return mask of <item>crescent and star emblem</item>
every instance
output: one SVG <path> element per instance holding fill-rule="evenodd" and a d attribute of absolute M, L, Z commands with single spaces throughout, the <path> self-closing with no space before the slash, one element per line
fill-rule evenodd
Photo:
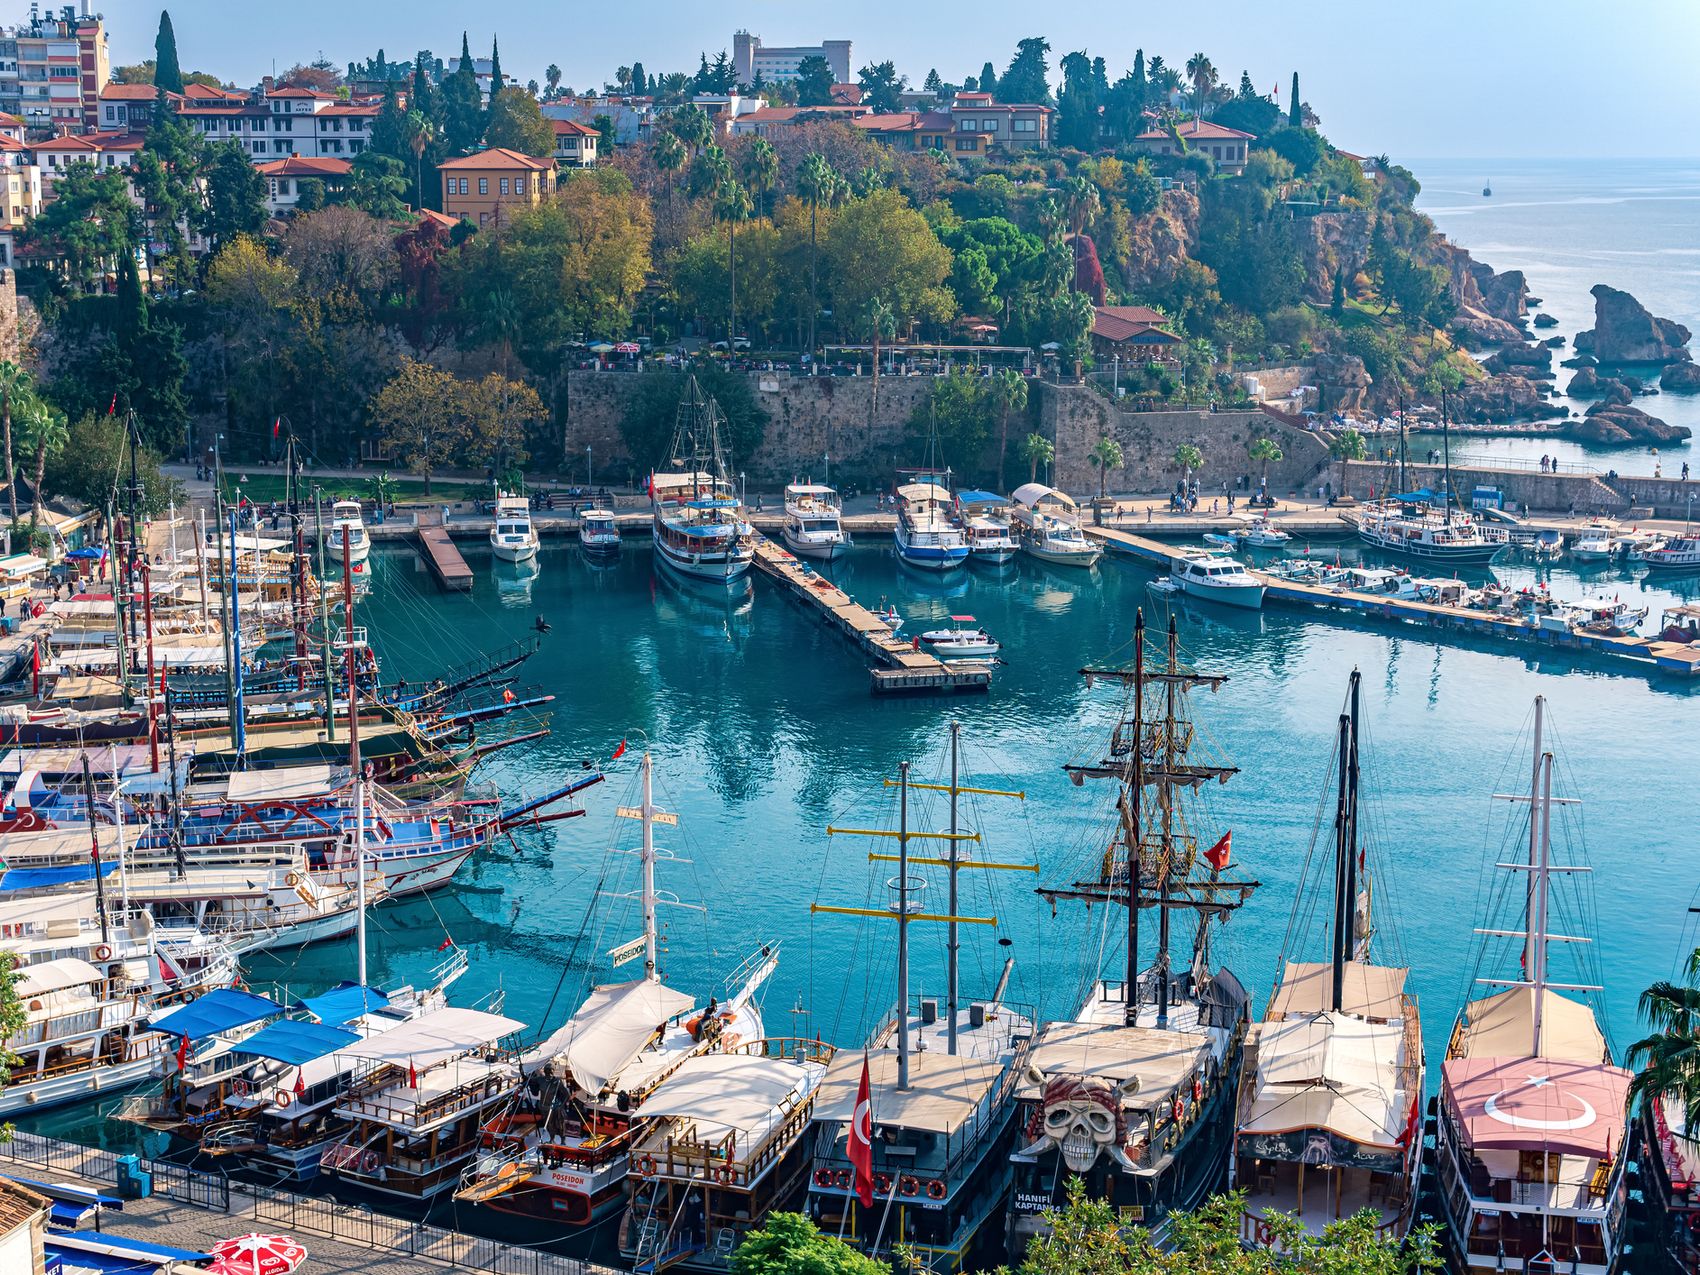
<path fill-rule="evenodd" d="M 853 1114 L 853 1125 L 857 1139 L 863 1143 L 871 1145 L 871 1101 L 863 1100 L 856 1104 Z"/>
<path fill-rule="evenodd" d="M 1550 1120 L 1516 1115 L 1501 1110 L 1498 1102 L 1512 1090 L 1503 1090 L 1485 1100 L 1483 1107 L 1485 1114 L 1500 1122 L 1514 1127 L 1552 1131 L 1574 1130 L 1587 1127 L 1595 1121 L 1597 1114 L 1593 1106 L 1585 1099 L 1558 1089 L 1558 1093 L 1581 1105 L 1582 1114 L 1571 1118 Z M 1528 1076 L 1528 1087 L 1539 1089 L 1552 1083 L 1549 1076 Z"/>

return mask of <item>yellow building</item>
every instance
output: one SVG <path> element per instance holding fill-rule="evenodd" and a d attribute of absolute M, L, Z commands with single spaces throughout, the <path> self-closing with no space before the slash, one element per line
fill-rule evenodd
<path fill-rule="evenodd" d="M 554 160 L 534 158 L 506 148 L 494 148 L 446 161 L 438 166 L 443 184 L 443 212 L 481 227 L 499 224 L 503 215 L 518 207 L 535 206 L 553 194 L 556 184 Z"/>

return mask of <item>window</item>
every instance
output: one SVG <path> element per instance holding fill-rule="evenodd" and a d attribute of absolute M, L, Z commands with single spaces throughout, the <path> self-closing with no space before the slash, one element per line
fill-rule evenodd
<path fill-rule="evenodd" d="M 995 133 L 999 131 L 999 120 L 995 118 L 986 118 L 981 120 L 981 131 L 987 133 Z"/>
<path fill-rule="evenodd" d="M 977 150 L 977 139 L 971 137 L 967 138 L 957 138 L 955 142 L 955 149 L 960 152 L 971 152 Z"/>
<path fill-rule="evenodd" d="M 263 154 L 265 151 L 265 143 L 262 141 L 254 141 L 252 144 L 252 150 L 254 154 Z"/>
<path fill-rule="evenodd" d="M 483 177 L 477 178 L 478 184 L 478 195 L 489 195 L 489 180 Z"/>
<path fill-rule="evenodd" d="M 508 178 L 500 178 L 500 195 L 505 196 L 510 193 L 510 183 Z"/>
<path fill-rule="evenodd" d="M 965 133 L 975 132 L 978 128 L 978 124 L 977 120 L 970 118 L 964 118 L 958 122 L 958 130 Z"/>
<path fill-rule="evenodd" d="M 461 178 L 458 184 L 458 194 L 465 195 L 469 193 L 469 179 Z"/>
<path fill-rule="evenodd" d="M 1037 133 L 1038 120 L 1034 118 L 1017 118 L 1012 121 L 1012 131 L 1016 133 Z"/>
<path fill-rule="evenodd" d="M 287 178 L 278 182 L 279 193 L 285 196 L 291 195 L 292 190 L 291 183 Z"/>

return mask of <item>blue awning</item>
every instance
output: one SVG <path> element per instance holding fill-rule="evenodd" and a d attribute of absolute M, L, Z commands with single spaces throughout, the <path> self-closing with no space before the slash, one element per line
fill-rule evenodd
<path fill-rule="evenodd" d="M 1398 502 L 1413 503 L 1424 502 L 1431 503 L 1437 500 L 1435 493 L 1426 488 L 1412 492 L 1396 495 L 1391 498 Z"/>
<path fill-rule="evenodd" d="M 356 984 L 345 984 L 317 996 L 299 1000 L 296 1007 L 305 1009 L 322 1023 L 340 1027 L 367 1012 L 387 1006 L 389 1000 L 383 992 Z"/>
<path fill-rule="evenodd" d="M 54 1202 L 56 1217 L 59 1209 L 63 1207 L 85 1212 L 98 1205 L 122 1211 L 124 1202 L 118 1197 L 106 1195 L 94 1190 L 67 1183 L 49 1183 L 11 1174 L 0 1174 L 8 1180 L 22 1185 Z"/>
<path fill-rule="evenodd" d="M 102 558 L 104 554 L 104 549 L 92 547 L 80 547 L 69 551 L 63 556 L 70 560 L 97 560 Z"/>
<path fill-rule="evenodd" d="M 956 499 L 959 504 L 972 505 L 1009 504 L 1008 498 L 995 493 L 978 490 L 957 492 Z"/>
<path fill-rule="evenodd" d="M 298 1066 L 335 1052 L 357 1042 L 360 1038 L 354 1033 L 320 1023 L 289 1019 L 282 1019 L 267 1025 L 254 1035 L 236 1044 L 232 1050 L 237 1053 Z"/>
<path fill-rule="evenodd" d="M 49 1271 L 69 1265 L 108 1272 L 147 1275 L 175 1263 L 205 1263 L 211 1260 L 212 1253 L 175 1248 L 110 1233 L 55 1233 L 47 1236 L 44 1247 Z"/>
<path fill-rule="evenodd" d="M 150 1023 L 147 1030 L 198 1040 L 254 1022 L 283 1013 L 284 1007 L 268 998 L 232 988 L 223 988 L 212 991 Z"/>
<path fill-rule="evenodd" d="M 0 893 L 57 887 L 68 884 L 92 881 L 95 876 L 95 865 L 91 861 L 72 865 L 4 870 L 0 878 Z M 117 861 L 102 861 L 99 874 L 104 878 L 116 870 Z"/>

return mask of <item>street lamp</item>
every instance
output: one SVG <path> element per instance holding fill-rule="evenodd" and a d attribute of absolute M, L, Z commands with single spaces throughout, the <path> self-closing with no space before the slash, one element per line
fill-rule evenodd
<path fill-rule="evenodd" d="M 588 444 L 586 448 L 587 458 L 587 487 L 594 490 L 593 465 L 593 446 Z"/>

